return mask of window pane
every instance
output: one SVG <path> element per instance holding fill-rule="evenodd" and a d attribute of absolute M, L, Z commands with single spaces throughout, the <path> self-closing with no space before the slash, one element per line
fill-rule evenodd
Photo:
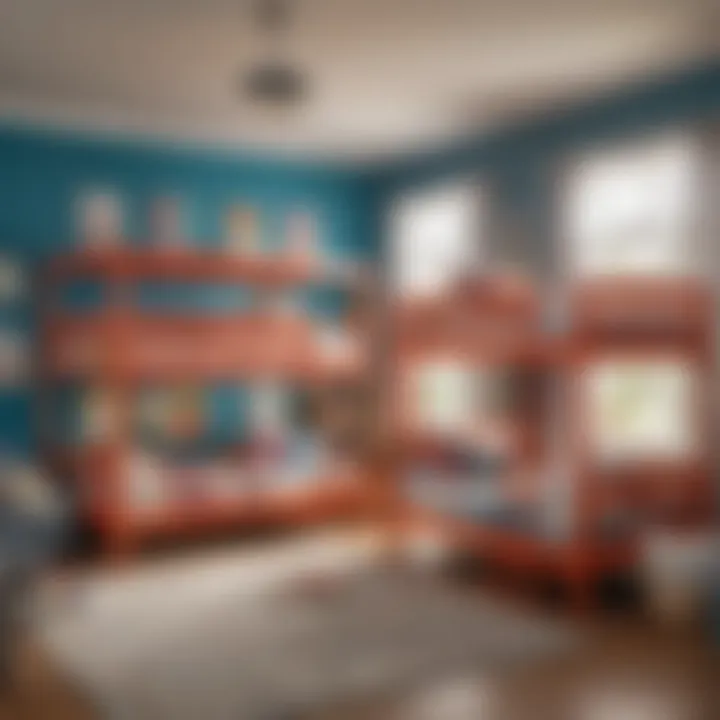
<path fill-rule="evenodd" d="M 594 156 L 581 161 L 571 176 L 566 219 L 571 268 L 575 275 L 618 274 L 682 274 L 691 269 L 692 220 L 695 162 L 694 147 L 688 139 L 674 138 L 640 146 L 630 150 Z"/>
<path fill-rule="evenodd" d="M 659 361 L 609 361 L 595 364 L 586 371 L 585 379 L 589 402 L 589 425 L 590 441 L 595 455 L 600 461 L 611 462 L 651 459 L 657 460 L 681 459 L 694 451 L 697 427 L 693 421 L 693 401 L 691 368 L 681 362 Z"/>
<path fill-rule="evenodd" d="M 402 200 L 395 209 L 392 226 L 392 239 L 394 286 L 397 294 L 405 298 L 431 297 L 439 295 L 448 289 L 461 273 L 477 261 L 480 239 L 478 235 L 479 200 L 477 190 L 470 185 L 458 185 L 437 191 L 422 193 Z"/>
<path fill-rule="evenodd" d="M 476 413 L 476 399 L 479 387 L 479 379 L 471 368 L 460 362 L 448 361 L 431 361 L 418 365 L 414 371 L 414 390 L 417 400 L 417 425 L 423 430 L 441 434 L 452 434 L 461 432 L 472 426 Z"/>

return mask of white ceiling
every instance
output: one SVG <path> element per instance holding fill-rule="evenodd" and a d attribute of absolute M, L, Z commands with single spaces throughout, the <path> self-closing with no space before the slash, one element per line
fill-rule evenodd
<path fill-rule="evenodd" d="M 312 86 L 308 101 L 292 111 L 272 112 L 249 103 L 237 90 L 238 78 L 263 49 L 252 24 L 248 4 L 239 0 L 0 0 L 0 116 L 101 130 L 334 157 L 361 159 L 410 150 L 476 129 L 482 130 L 507 118 L 600 91 L 643 75 L 682 66 L 713 54 L 720 31 L 711 14 L 718 0 L 297 0 L 287 49 L 310 74 Z"/>

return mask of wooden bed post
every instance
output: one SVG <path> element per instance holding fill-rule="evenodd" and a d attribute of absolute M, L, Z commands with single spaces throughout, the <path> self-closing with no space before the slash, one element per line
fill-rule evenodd
<path fill-rule="evenodd" d="M 105 326 L 107 333 L 104 344 L 108 353 L 101 382 L 105 385 L 109 401 L 112 405 L 110 437 L 108 441 L 108 481 L 111 487 L 111 518 L 106 539 L 106 549 L 112 560 L 121 561 L 128 557 L 134 549 L 136 538 L 131 525 L 128 480 L 128 463 L 132 450 L 132 409 L 129 394 L 131 389 L 127 374 L 127 353 L 133 340 L 129 331 L 133 302 L 131 281 L 123 271 L 122 261 L 118 258 L 118 262 L 110 276 L 109 316 Z"/>

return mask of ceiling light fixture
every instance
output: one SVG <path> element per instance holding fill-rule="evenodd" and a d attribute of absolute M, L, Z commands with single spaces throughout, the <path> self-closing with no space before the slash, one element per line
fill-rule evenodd
<path fill-rule="evenodd" d="M 267 57 L 259 62 L 241 77 L 243 93 L 254 102 L 275 106 L 286 106 L 295 105 L 306 97 L 308 89 L 308 81 L 305 73 L 299 68 L 287 59 L 285 44 L 290 18 L 288 0 L 259 0 L 254 7 L 254 23 L 259 34 L 263 35 L 266 47 Z"/>

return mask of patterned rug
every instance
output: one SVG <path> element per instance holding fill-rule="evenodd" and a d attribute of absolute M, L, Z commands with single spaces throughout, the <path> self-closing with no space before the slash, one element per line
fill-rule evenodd
<path fill-rule="evenodd" d="M 271 573 L 267 568 L 276 560 L 271 553 L 248 564 L 235 556 L 209 566 L 188 564 L 131 578 L 123 588 L 121 581 L 90 581 L 84 591 L 85 601 L 68 617 L 58 610 L 44 613 L 43 634 L 48 651 L 58 667 L 112 720 L 283 720 L 302 717 L 329 705 L 410 687 L 425 680 L 545 660 L 578 646 L 578 633 L 570 625 L 521 611 L 447 584 L 427 574 L 384 570 L 360 554 L 327 556 L 300 552 L 295 563 L 286 559 Z"/>

